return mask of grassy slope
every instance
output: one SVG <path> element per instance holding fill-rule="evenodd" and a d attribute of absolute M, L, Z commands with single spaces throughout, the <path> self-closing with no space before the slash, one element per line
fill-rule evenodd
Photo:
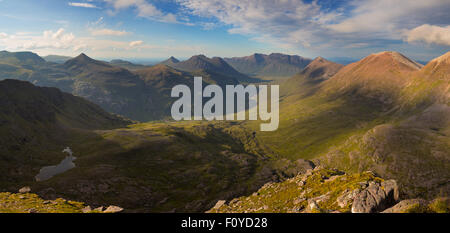
<path fill-rule="evenodd" d="M 37 195 L 31 193 L 19 194 L 4 192 L 0 194 L 0 213 L 82 213 L 82 209 L 86 207 L 84 203 L 72 201 L 68 201 L 61 198 L 56 199 L 51 201 L 47 201 L 42 199 Z"/>
<path fill-rule="evenodd" d="M 431 71 L 425 66 L 421 71 L 411 74 L 408 69 L 409 80 L 400 80 L 398 87 L 392 84 L 386 93 L 381 92 L 388 82 L 380 82 L 373 86 L 351 85 L 347 87 L 345 76 L 341 74 L 338 80 L 330 80 L 316 86 L 303 82 L 298 89 L 314 90 L 307 93 L 288 94 L 283 97 L 280 108 L 280 128 L 273 132 L 261 132 L 257 134 L 258 139 L 271 149 L 280 157 L 292 159 L 302 158 L 311 159 L 324 164 L 350 172 L 358 172 L 371 169 L 384 177 L 398 179 L 404 194 L 413 197 L 419 196 L 432 198 L 441 194 L 448 195 L 450 190 L 448 181 L 450 177 L 448 164 L 450 139 L 448 138 L 449 128 L 448 81 L 445 70 Z M 345 70 L 356 69 L 367 70 L 364 64 L 354 64 Z M 247 122 L 247 126 L 255 130 L 259 127 L 260 122 Z M 387 69 L 385 75 L 394 74 L 395 69 Z M 380 62 L 378 57 L 371 57 L 362 61 L 373 60 Z M 340 81 L 344 82 L 344 88 L 334 85 Z M 362 80 L 370 80 L 370 76 L 366 74 Z M 430 73 L 436 76 L 440 78 L 430 78 Z M 297 80 L 305 80 L 305 77 L 297 77 Z M 358 79 L 354 74 L 351 78 Z M 387 60 L 386 56 L 381 58 Z"/>
<path fill-rule="evenodd" d="M 191 212 L 204 211 L 212 206 L 218 199 L 228 199 L 253 192 L 266 182 L 279 180 L 285 173 L 277 172 L 277 168 L 289 168 L 293 174 L 297 172 L 295 165 L 287 161 L 273 161 L 265 155 L 271 154 L 242 127 L 236 123 L 181 122 L 177 123 L 149 123 L 132 125 L 128 128 L 97 131 L 93 134 L 81 130 L 77 136 L 73 134 L 70 142 L 64 145 L 70 146 L 77 158 L 75 162 L 77 167 L 43 182 L 18 182 L 14 188 L 28 184 L 41 195 L 47 198 L 52 198 L 60 196 L 73 200 L 79 200 L 94 205 L 114 204 L 131 211 L 160 212 L 176 211 L 181 212 Z M 34 167 L 29 171 L 37 174 L 39 167 Z"/>

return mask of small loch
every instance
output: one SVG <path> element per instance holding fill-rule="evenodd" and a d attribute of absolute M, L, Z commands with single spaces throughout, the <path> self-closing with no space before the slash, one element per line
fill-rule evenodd
<path fill-rule="evenodd" d="M 75 167 L 75 163 L 73 161 L 77 158 L 73 156 L 73 154 L 72 150 L 68 147 L 61 152 L 69 154 L 57 165 L 43 167 L 41 168 L 39 173 L 35 177 L 36 181 L 44 181 L 49 179 L 58 174 L 60 174 Z"/>

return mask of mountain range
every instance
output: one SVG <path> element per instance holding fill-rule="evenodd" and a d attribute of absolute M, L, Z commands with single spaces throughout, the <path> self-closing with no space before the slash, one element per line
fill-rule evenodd
<path fill-rule="evenodd" d="M 272 77 L 287 76 L 289 77 L 302 71 L 312 60 L 310 59 L 295 55 L 288 55 L 277 53 L 273 53 L 269 55 L 255 53 L 255 54 L 249 56 L 243 57 L 239 57 L 225 58 L 224 60 L 227 62 L 238 71 L 245 74 L 252 76 L 263 77 Z"/>
<path fill-rule="evenodd" d="M 346 190 L 325 185 L 330 177 L 343 175 L 336 168 L 350 178 L 341 184 L 354 188 L 350 179 L 368 177 L 360 182 L 377 181 L 377 187 L 384 187 L 381 180 L 396 180 L 400 199 L 420 198 L 431 200 L 441 197 L 447 198 L 450 191 L 450 169 L 448 161 L 450 157 L 450 52 L 434 59 L 424 66 L 397 52 L 383 52 L 370 55 L 356 62 L 343 66 L 319 57 L 308 61 L 300 70 L 280 84 L 280 125 L 275 132 L 262 132 L 258 131 L 261 121 L 133 122 L 115 114 L 142 121 L 168 119 L 171 102 L 170 91 L 175 84 L 192 85 L 193 76 L 202 75 L 204 83 L 229 84 L 248 83 L 258 71 L 246 73 L 235 67 L 226 59 L 195 56 L 185 61 L 170 59 L 166 63 L 133 71 L 91 58 L 83 54 L 59 64 L 48 62 L 31 52 L 12 53 L 4 51 L 0 53 L 0 79 L 9 79 L 0 82 L 0 128 L 2 171 L 7 171 L 0 181 L 0 190 L 12 191 L 27 185 L 47 199 L 63 197 L 97 206 L 111 204 L 120 206 L 131 212 L 197 212 L 211 210 L 219 200 L 232 201 L 217 210 L 230 211 L 246 211 L 247 199 L 259 204 L 271 197 L 265 193 L 252 195 L 259 190 L 273 192 L 272 187 L 279 186 L 274 195 L 289 203 L 294 201 L 286 198 L 292 185 L 305 186 L 298 184 L 303 177 L 297 176 L 293 181 L 285 179 L 308 173 L 315 166 L 332 170 L 314 170 L 320 175 L 313 187 L 317 194 L 344 194 Z M 64 156 L 60 151 L 69 145 L 77 157 L 75 168 L 42 182 L 35 182 L 33 178 L 41 167 L 58 163 Z M 316 203 L 321 210 L 326 204 L 342 211 L 351 211 L 347 206 L 340 208 L 328 201 Z M 287 61 L 285 65 L 301 64 L 302 59 L 273 56 Z M 317 196 L 307 196 L 297 203 L 304 207 Z M 277 202 L 268 206 L 266 210 L 278 208 Z M 284 182 L 274 186 L 273 182 Z"/>
<path fill-rule="evenodd" d="M 209 58 L 203 55 L 196 55 L 184 61 L 179 61 L 169 58 L 169 60 L 164 61 L 167 65 L 179 70 L 201 74 L 205 73 L 212 77 L 217 76 L 221 78 L 216 80 L 219 85 L 230 84 L 236 84 L 240 82 L 254 82 L 259 80 L 248 76 L 239 72 L 227 63 L 223 58 L 217 57 Z"/>

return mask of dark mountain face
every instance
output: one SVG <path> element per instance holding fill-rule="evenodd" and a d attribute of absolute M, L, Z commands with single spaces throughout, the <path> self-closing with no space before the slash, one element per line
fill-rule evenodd
<path fill-rule="evenodd" d="M 99 106 L 79 97 L 61 91 L 56 88 L 34 86 L 29 82 L 7 79 L 0 82 L 0 169 L 5 173 L 0 179 L 0 184 L 3 189 L 10 184 L 14 185 L 17 180 L 26 180 L 30 182 L 39 171 L 40 167 L 58 163 L 61 159 L 61 150 L 67 146 L 73 146 L 72 140 L 78 137 L 87 138 L 91 129 L 109 129 L 123 127 L 132 123 L 102 110 Z"/>
<path fill-rule="evenodd" d="M 28 82 L 16 80 L 9 79 L 0 81 L 0 101 L 1 105 L 0 112 L 1 121 L 4 123 L 9 121 L 8 125 L 12 122 L 25 122 L 28 124 L 52 124 L 67 128 L 98 129 L 102 129 L 113 128 L 123 126 L 130 122 L 106 112 L 98 106 L 82 98 L 74 96 L 70 94 L 62 92 L 56 88 L 48 87 L 37 87 Z"/>
<path fill-rule="evenodd" d="M 28 82 L 16 80 L 7 80 L 0 81 L 0 151 L 5 150 L 9 150 L 15 146 L 30 145 L 38 146 L 42 143 L 46 144 L 53 140 L 59 141 L 59 136 L 64 137 L 73 129 L 107 129 L 126 126 L 130 122 L 113 115 L 103 110 L 98 106 L 82 98 L 74 96 L 70 94 L 62 92 L 56 88 L 44 87 L 37 87 Z M 2 148 L 4 144 L 7 148 Z"/>
<path fill-rule="evenodd" d="M 0 59 L 0 67 L 5 67 L 0 72 L 0 78 L 13 78 L 31 82 L 36 85 L 43 86 L 57 87 L 63 91 L 72 93 L 72 94 L 83 97 L 99 105 L 107 111 L 122 115 L 132 119 L 145 121 L 157 119 L 160 115 L 155 115 L 153 110 L 158 107 L 156 103 L 151 101 L 152 89 L 145 85 L 144 81 L 127 69 L 112 65 L 106 62 L 96 60 L 91 58 L 84 54 L 80 55 L 61 64 L 50 63 L 43 61 L 42 64 L 34 66 L 24 66 L 18 61 L 16 65 L 4 64 L 4 59 Z M 29 56 L 33 57 L 37 56 L 30 53 Z M 22 57 L 20 54 L 12 57 Z M 36 61 L 42 60 L 34 58 Z"/>
<path fill-rule="evenodd" d="M 250 56 L 242 57 L 225 58 L 225 62 L 226 61 L 237 70 L 242 73 L 253 76 L 281 77 L 282 76 L 291 76 L 299 72 L 308 65 L 311 61 L 311 59 L 305 58 L 295 55 L 288 55 L 277 53 L 273 53 L 269 55 L 261 54 L 254 54 Z"/>
<path fill-rule="evenodd" d="M 76 95 L 81 96 L 93 102 L 98 104 L 108 111 L 123 115 L 132 119 L 145 121 L 154 119 L 155 115 L 151 111 L 155 107 L 150 98 L 152 90 L 148 88 L 138 75 L 132 73 L 126 69 L 114 66 L 107 63 L 95 60 L 83 54 L 64 63 L 63 66 L 70 74 L 73 80 L 72 89 L 72 93 Z"/>
<path fill-rule="evenodd" d="M 170 65 L 168 65 L 172 67 L 183 71 L 200 73 L 204 73 L 217 83 L 220 84 L 236 84 L 240 82 L 247 82 L 258 81 L 247 76 L 237 71 L 224 60 L 218 57 L 209 58 L 203 55 L 198 55 L 190 58 L 190 59 Z"/>

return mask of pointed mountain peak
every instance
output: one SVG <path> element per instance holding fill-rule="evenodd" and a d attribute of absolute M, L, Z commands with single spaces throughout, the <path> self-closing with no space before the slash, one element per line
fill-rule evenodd
<path fill-rule="evenodd" d="M 320 56 L 319 56 L 315 58 L 310 64 L 314 62 L 331 62 L 329 61 L 324 58 Z"/>
<path fill-rule="evenodd" d="M 190 58 L 189 60 L 192 59 L 200 59 L 205 60 L 203 59 L 207 59 L 209 58 L 202 54 L 198 54 L 200 55 L 195 55 Z"/>
<path fill-rule="evenodd" d="M 76 57 L 70 60 L 86 61 L 91 61 L 95 60 L 91 58 L 90 57 L 83 53 L 82 53 Z"/>
<path fill-rule="evenodd" d="M 179 60 L 172 56 L 168 58 L 168 59 L 161 62 L 159 64 L 167 65 L 169 66 L 174 65 L 180 62 Z"/>
<path fill-rule="evenodd" d="M 389 65 L 402 65 L 405 70 L 408 69 L 412 71 L 418 70 L 424 66 L 410 59 L 404 55 L 398 52 L 392 51 L 384 51 L 378 53 L 372 54 L 368 56 L 360 61 L 362 63 L 373 63 L 375 64 L 388 66 Z"/>
<path fill-rule="evenodd" d="M 301 73 L 301 74 L 305 75 L 310 78 L 316 79 L 317 78 L 327 79 L 329 78 L 338 72 L 343 66 L 344 65 L 339 64 L 329 61 L 324 58 L 319 56 L 320 57 L 315 58 L 312 62 L 307 65 Z"/>
<path fill-rule="evenodd" d="M 175 63 L 178 63 L 180 61 L 178 59 L 172 56 L 167 60 L 169 60 Z"/>
<path fill-rule="evenodd" d="M 86 54 L 82 53 L 81 54 L 74 58 L 66 61 L 64 64 L 65 67 L 72 70 L 78 70 L 83 69 L 88 65 L 93 65 L 99 67 L 114 67 L 104 62 L 93 59 L 87 56 Z"/>

